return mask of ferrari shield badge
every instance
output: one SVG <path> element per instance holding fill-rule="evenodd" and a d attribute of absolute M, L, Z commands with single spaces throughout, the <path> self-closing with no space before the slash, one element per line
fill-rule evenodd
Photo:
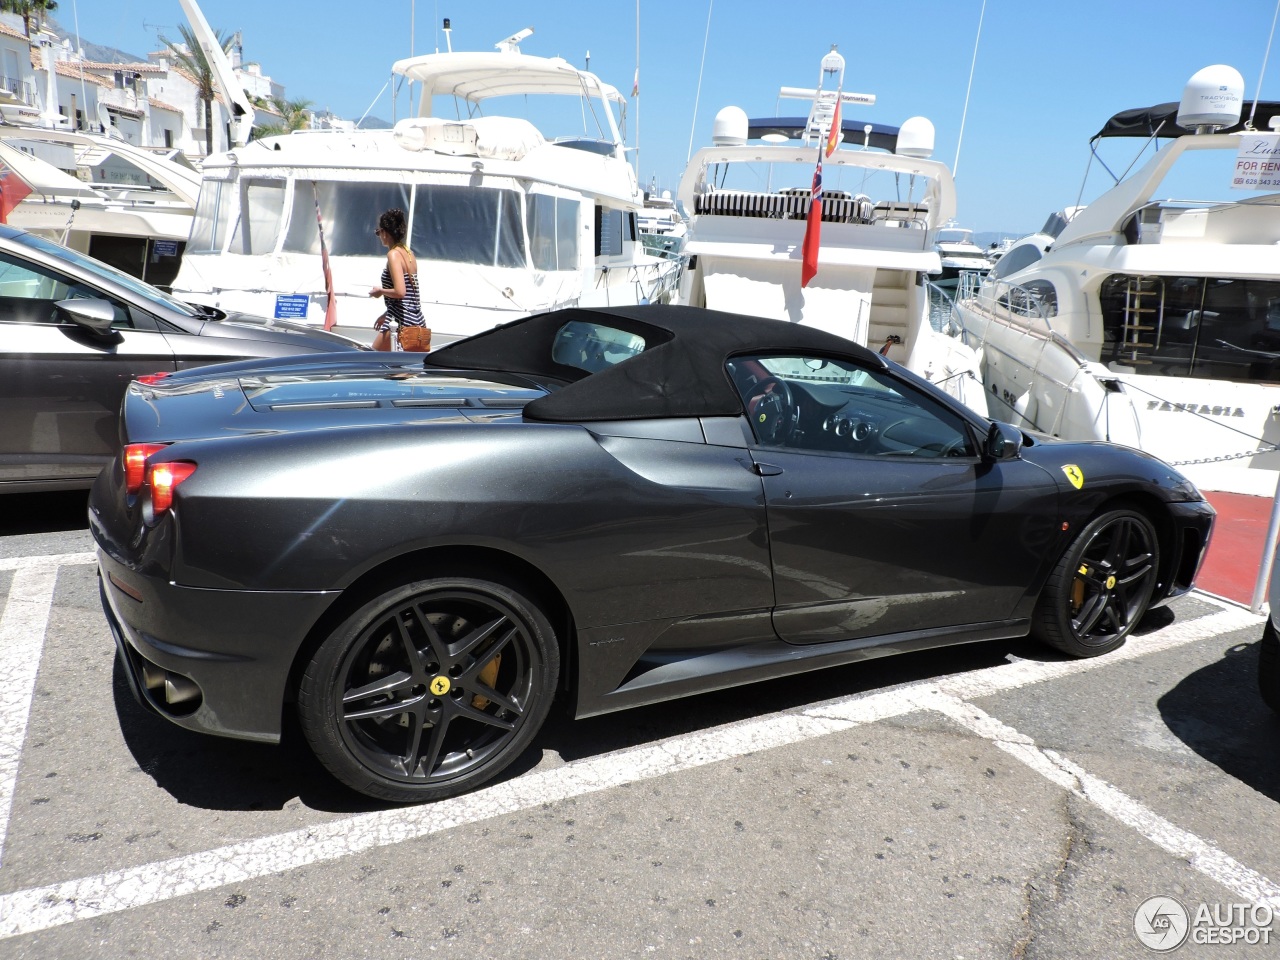
<path fill-rule="evenodd" d="M 1082 472 L 1078 466 L 1074 464 L 1062 465 L 1061 469 L 1074 488 L 1078 490 L 1083 488 L 1084 477 Z"/>

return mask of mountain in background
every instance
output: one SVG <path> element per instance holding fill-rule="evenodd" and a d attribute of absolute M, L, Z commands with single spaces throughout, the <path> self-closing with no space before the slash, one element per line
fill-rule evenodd
<path fill-rule="evenodd" d="M 91 61 L 101 63 L 147 63 L 147 57 L 131 54 L 108 46 L 92 43 L 81 38 L 78 45 L 83 49 L 85 58 Z M 78 42 L 74 32 L 66 30 L 55 20 L 51 18 L 46 20 L 45 27 L 60 39 L 70 39 L 73 45 Z"/>

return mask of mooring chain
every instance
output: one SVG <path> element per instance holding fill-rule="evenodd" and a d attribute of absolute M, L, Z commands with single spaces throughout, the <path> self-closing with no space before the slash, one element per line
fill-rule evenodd
<path fill-rule="evenodd" d="M 1263 438 L 1253 436 L 1247 432 L 1204 415 L 1195 410 L 1187 409 L 1187 405 L 1168 400 L 1127 381 L 1123 381 L 1124 385 L 1163 403 L 1181 407 L 1184 411 L 1192 414 L 1208 422 L 1240 434 L 1258 443 L 1263 443 Z M 1268 446 L 1233 454 L 1181 461 L 1167 461 L 1172 466 L 1181 466 L 1233 461 L 1264 454 L 1280 450 L 1280 444 L 1272 444 Z M 1280 412 L 1279 408 L 1274 412 Z"/>

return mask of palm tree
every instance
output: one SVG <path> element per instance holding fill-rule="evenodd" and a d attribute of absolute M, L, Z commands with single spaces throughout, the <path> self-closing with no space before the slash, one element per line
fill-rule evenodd
<path fill-rule="evenodd" d="M 33 22 L 37 33 L 41 29 L 48 13 L 56 9 L 58 5 L 54 0 L 0 0 L 0 12 L 14 13 L 23 17 L 26 35 L 28 39 L 32 36 L 32 31 Z"/>
<path fill-rule="evenodd" d="M 212 68 L 208 61 L 202 48 L 189 27 L 184 24 L 178 26 L 182 37 L 182 43 L 175 43 L 161 35 L 160 40 L 166 45 L 176 65 L 195 79 L 198 99 L 203 103 L 206 137 L 206 157 L 213 153 L 212 104 L 216 97 Z M 234 38 L 218 30 L 215 39 L 224 52 L 229 51 Z M 16 0 L 0 0 L 0 3 L 11 2 Z"/>
<path fill-rule="evenodd" d="M 281 123 L 273 123 L 256 128 L 255 136 L 259 138 L 285 134 L 298 130 L 308 129 L 310 125 L 310 112 L 313 102 L 307 99 L 287 100 L 282 97 L 269 97 L 270 109 L 281 117 Z"/>

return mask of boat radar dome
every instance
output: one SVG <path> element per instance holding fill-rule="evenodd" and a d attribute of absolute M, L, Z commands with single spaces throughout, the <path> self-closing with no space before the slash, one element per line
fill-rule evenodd
<path fill-rule="evenodd" d="M 933 154 L 935 139 L 935 127 L 926 117 L 910 117 L 902 123 L 899 129 L 895 154 L 920 159 L 927 159 Z"/>
<path fill-rule="evenodd" d="M 747 115 L 741 108 L 730 106 L 720 110 L 714 118 L 712 139 L 715 146 L 742 146 L 746 144 L 749 127 Z"/>
<path fill-rule="evenodd" d="M 1225 65 L 1213 65 L 1202 69 L 1193 75 L 1184 89 L 1177 118 L 1178 125 L 1198 133 L 1210 132 L 1239 123 L 1243 105 L 1244 82 L 1240 73 L 1232 67 Z"/>

